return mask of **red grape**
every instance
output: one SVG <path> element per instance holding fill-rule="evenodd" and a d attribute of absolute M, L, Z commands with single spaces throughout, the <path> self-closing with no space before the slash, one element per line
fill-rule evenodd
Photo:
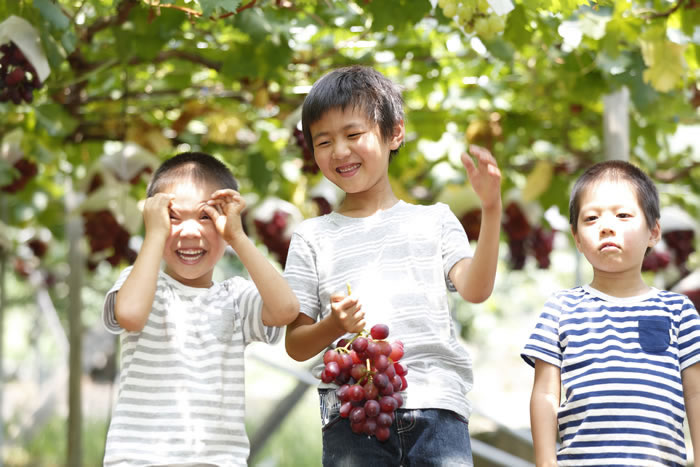
<path fill-rule="evenodd" d="M 371 328 L 370 333 L 373 339 L 378 340 L 382 340 L 387 338 L 389 334 L 389 329 L 387 325 L 383 324 L 377 324 Z"/>

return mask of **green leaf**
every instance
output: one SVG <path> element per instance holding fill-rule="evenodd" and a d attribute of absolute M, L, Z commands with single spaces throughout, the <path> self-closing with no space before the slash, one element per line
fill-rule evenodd
<path fill-rule="evenodd" d="M 217 14 L 221 12 L 235 12 L 241 3 L 241 0 L 199 0 L 199 3 L 202 9 L 202 13 L 204 17 L 209 17 L 216 13 Z"/>
<path fill-rule="evenodd" d="M 61 10 L 58 6 L 49 0 L 34 0 L 34 5 L 41 13 L 44 18 L 55 28 L 61 30 L 66 29 L 70 24 L 70 20 Z"/>
<path fill-rule="evenodd" d="M 60 104 L 51 103 L 38 106 L 35 109 L 38 124 L 45 129 L 50 136 L 57 137 L 64 137 L 71 133 L 77 126 L 78 122 L 72 117 L 66 111 Z"/>
<path fill-rule="evenodd" d="M 66 30 L 61 37 L 61 44 L 67 55 L 69 55 L 75 50 L 78 40 L 75 34 L 70 30 Z"/>
<path fill-rule="evenodd" d="M 380 0 L 366 2 L 362 7 L 369 13 L 373 19 L 372 24 L 372 29 L 376 31 L 384 31 L 391 25 L 398 29 L 410 28 L 414 26 L 433 8 L 428 0 L 394 0 L 392 1 Z"/>
<path fill-rule="evenodd" d="M 644 80 L 649 83 L 657 90 L 663 92 L 667 92 L 676 87 L 684 73 L 684 68 L 685 62 L 683 56 L 684 46 L 664 39 L 660 40 L 656 39 L 650 40 L 640 40 L 641 48 L 644 61 L 648 68 L 643 75 Z"/>
<path fill-rule="evenodd" d="M 504 38 L 507 40 L 517 48 L 520 48 L 525 45 L 531 43 L 531 39 L 533 32 L 529 25 L 529 20 L 527 14 L 527 10 L 521 5 L 516 5 L 514 10 L 511 11 L 508 15 L 504 32 Z"/>

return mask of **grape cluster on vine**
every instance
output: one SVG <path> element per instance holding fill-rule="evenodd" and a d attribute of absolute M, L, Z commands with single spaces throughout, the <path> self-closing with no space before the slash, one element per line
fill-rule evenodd
<path fill-rule="evenodd" d="M 340 386 L 336 391 L 340 404 L 340 416 L 349 420 L 352 433 L 374 436 L 380 441 L 386 441 L 390 436 L 390 428 L 395 418 L 395 411 L 403 405 L 403 398 L 400 392 L 406 389 L 408 384 L 406 379 L 407 369 L 400 361 L 404 354 L 404 347 L 401 341 L 388 342 L 389 328 L 384 324 L 377 324 L 371 328 L 370 332 L 362 331 L 349 341 L 343 340 L 339 341 L 336 347 L 325 352 L 323 359 L 325 365 L 320 378 L 325 383 L 334 383 Z"/>
<path fill-rule="evenodd" d="M 36 176 L 38 172 L 38 168 L 37 164 L 30 160 L 25 158 L 21 158 L 14 163 L 13 167 L 19 172 L 19 176 L 15 178 L 8 184 L 0 187 L 1 191 L 9 193 L 15 193 L 22 190 L 32 178 Z"/>
<path fill-rule="evenodd" d="M 304 137 L 303 132 L 299 129 L 295 127 L 293 134 L 294 139 L 297 146 L 301 149 L 302 153 L 302 161 L 303 159 L 302 171 L 308 174 L 317 174 L 320 170 L 318 166 L 315 161 L 313 154 Z"/>
<path fill-rule="evenodd" d="M 285 266 L 291 239 L 286 233 L 289 220 L 289 213 L 277 209 L 270 220 L 265 221 L 260 219 L 254 219 L 255 230 L 265 246 L 272 252 L 283 267 Z"/>
<path fill-rule="evenodd" d="M 482 39 L 491 39 L 503 31 L 505 27 L 505 17 L 495 14 L 488 1 L 489 0 L 438 0 L 438 4 L 442 9 L 444 15 L 449 18 L 454 18 L 457 23 L 468 33 L 476 32 Z"/>
<path fill-rule="evenodd" d="M 136 258 L 136 252 L 129 247 L 130 234 L 116 219 L 110 210 L 104 209 L 97 211 L 84 211 L 82 215 L 84 220 L 84 225 L 85 233 L 89 241 L 91 253 L 109 252 L 109 256 L 105 258 L 112 266 L 116 266 L 124 260 L 132 265 Z M 94 270 L 98 265 L 91 260 L 88 263 L 88 268 Z"/>
<path fill-rule="evenodd" d="M 13 41 L 0 46 L 0 53 L 3 55 L 0 58 L 0 102 L 7 102 L 11 100 L 15 105 L 19 105 L 23 101 L 30 103 L 33 101 L 33 90 L 42 88 L 42 83 L 37 74 L 35 69 L 31 63 L 27 60 L 22 51 Z"/>

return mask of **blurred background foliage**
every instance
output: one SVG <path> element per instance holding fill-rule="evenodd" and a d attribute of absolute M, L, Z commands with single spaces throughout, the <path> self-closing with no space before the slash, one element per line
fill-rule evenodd
<path fill-rule="evenodd" d="M 663 288 L 681 287 L 698 305 L 697 254 L 697 219 L 700 214 L 700 172 L 699 121 L 700 3 L 696 0 L 532 0 L 464 2 L 445 0 L 21 0 L 0 3 L 0 143 L 0 243 L 2 286 L 3 383 L 30 380 L 46 384 L 63 364 L 68 347 L 65 330 L 73 318 L 88 337 L 98 326 L 103 297 L 119 270 L 133 261 L 143 233 L 139 208 L 149 176 L 160 161 L 178 152 L 194 150 L 212 153 L 231 167 L 249 204 L 244 218 L 249 235 L 283 268 L 291 232 L 301 219 L 329 212 L 340 200 L 336 188 L 325 184 L 299 131 L 300 107 L 311 83 L 333 68 L 353 64 L 372 65 L 404 87 L 407 138 L 389 170 L 397 196 L 412 203 L 448 202 L 473 241 L 478 238 L 479 207 L 458 159 L 468 142 L 489 147 L 503 171 L 504 213 L 501 279 L 504 284 L 480 310 L 495 318 L 489 325 L 497 326 L 508 320 L 508 293 L 534 280 L 567 286 L 582 278 L 567 267 L 572 257 L 565 218 L 570 184 L 585 167 L 604 158 L 604 98 L 625 88 L 629 94 L 629 159 L 647 171 L 658 184 L 666 211 L 665 240 L 644 265 L 650 281 Z M 2 402 L 5 440 L 32 433 L 7 394 Z M 113 379 L 114 350 L 103 350 L 99 359 L 84 354 L 83 370 Z M 474 339 L 475 308 L 458 307 L 456 316 L 465 338 Z M 78 266 L 83 274 L 79 294 L 82 305 L 76 312 L 70 288 Z M 40 459 L 31 443 L 11 449 L 15 458 Z M 72 244 L 68 219 L 78 219 L 78 240 Z M 241 269 L 231 255 L 221 275 Z M 31 56 L 19 31 L 41 52 Z M 30 25 L 30 32 L 6 21 L 18 18 Z M 51 421 L 41 429 L 55 432 L 62 424 Z M 27 365 L 28 353 L 43 364 Z M 65 451 L 50 455 L 61 464 Z"/>

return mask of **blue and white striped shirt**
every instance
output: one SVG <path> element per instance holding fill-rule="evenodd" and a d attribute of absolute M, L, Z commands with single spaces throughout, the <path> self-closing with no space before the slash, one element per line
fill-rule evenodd
<path fill-rule="evenodd" d="M 535 358 L 560 367 L 564 398 L 558 413 L 559 433 L 561 444 L 558 454 L 558 465 L 685 465 L 686 459 L 683 425 L 685 414 L 681 371 L 700 361 L 700 317 L 689 299 L 683 295 L 655 289 L 641 296 L 622 298 L 606 295 L 586 285 L 556 293 L 547 302 L 521 355 L 533 367 Z"/>

